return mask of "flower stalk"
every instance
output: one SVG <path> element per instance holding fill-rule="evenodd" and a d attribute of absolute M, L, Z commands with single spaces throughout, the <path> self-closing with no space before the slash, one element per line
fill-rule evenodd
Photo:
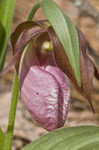
<path fill-rule="evenodd" d="M 11 150 L 12 148 L 12 143 L 13 135 L 14 127 L 16 112 L 17 104 L 18 100 L 19 90 L 19 86 L 17 73 L 15 71 L 14 75 L 14 79 L 13 86 L 12 96 L 10 108 L 9 116 L 8 127 L 7 132 L 5 138 L 4 146 L 4 150 Z"/>

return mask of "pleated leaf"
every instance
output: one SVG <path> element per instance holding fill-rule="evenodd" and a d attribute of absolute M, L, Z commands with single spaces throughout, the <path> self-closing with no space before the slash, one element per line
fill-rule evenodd
<path fill-rule="evenodd" d="M 99 127 L 91 126 L 81 126 L 79 127 L 75 127 L 65 128 L 51 132 L 41 137 L 37 140 L 28 145 L 21 150 L 98 150 L 99 148 Z"/>
<path fill-rule="evenodd" d="M 53 27 L 57 35 L 63 46 L 65 50 L 65 54 L 67 55 L 74 72 L 78 85 L 81 86 L 80 73 L 80 69 L 79 46 L 78 35 L 77 31 L 69 18 L 63 14 L 59 7 L 53 2 L 50 0 L 42 0 L 42 6 L 41 4 L 44 14 L 49 21 Z"/>

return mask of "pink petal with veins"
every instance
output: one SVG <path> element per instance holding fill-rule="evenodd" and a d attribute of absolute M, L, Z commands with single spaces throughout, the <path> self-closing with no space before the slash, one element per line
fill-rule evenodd
<path fill-rule="evenodd" d="M 44 128 L 48 130 L 52 130 L 60 127 L 63 126 L 63 125 L 65 121 L 68 108 L 69 93 L 69 89 L 64 75 L 57 67 L 49 66 L 50 67 L 45 69 L 52 71 L 50 72 L 45 70 L 37 66 L 31 66 L 29 70 L 29 71 L 24 79 L 23 86 L 22 84 L 21 91 L 21 96 L 24 103 L 27 109 L 31 114 L 36 121 Z M 57 73 L 55 76 L 54 73 Z"/>

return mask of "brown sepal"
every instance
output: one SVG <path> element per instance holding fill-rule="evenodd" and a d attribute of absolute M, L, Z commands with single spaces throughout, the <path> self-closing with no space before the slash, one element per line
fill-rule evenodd
<path fill-rule="evenodd" d="M 88 55 L 92 61 L 94 66 L 95 72 L 95 76 L 98 81 L 99 79 L 99 55 L 96 54 L 94 49 L 92 48 L 88 42 L 87 41 L 88 51 Z"/>
<path fill-rule="evenodd" d="M 49 27 L 48 30 L 49 35 L 51 40 L 52 40 L 54 49 L 55 56 L 57 65 L 61 68 L 63 72 L 67 75 L 72 82 L 76 88 L 80 93 L 80 94 L 86 98 L 87 98 L 93 112 L 94 112 L 94 110 L 91 100 L 91 95 L 93 86 L 92 81 L 94 74 L 94 69 L 93 64 L 87 55 L 86 52 L 87 47 L 86 46 L 86 42 L 84 38 L 84 37 L 80 31 L 78 31 L 80 44 L 80 67 L 81 71 L 80 69 L 81 75 L 81 87 L 78 86 L 74 73 L 74 72 L 70 63 L 69 62 L 68 57 L 66 55 L 63 47 L 59 41 L 55 33 L 51 27 Z"/>
<path fill-rule="evenodd" d="M 17 64 L 15 65 L 17 72 L 18 70 L 19 63 L 20 61 L 20 57 L 24 49 L 24 48 L 29 41 L 34 38 L 38 35 L 46 31 L 46 30 L 42 25 L 42 27 L 36 22 L 31 21 L 27 22 L 24 22 L 19 25 L 16 29 L 15 31 L 11 36 L 11 41 L 13 53 L 13 56 L 11 61 L 8 65 L 7 68 L 6 66 L 2 72 L 0 72 L 0 75 L 2 75 L 8 71 L 11 67 L 12 65 Z"/>

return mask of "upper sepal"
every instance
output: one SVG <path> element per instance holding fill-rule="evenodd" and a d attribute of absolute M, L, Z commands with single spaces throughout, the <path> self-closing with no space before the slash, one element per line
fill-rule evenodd
<path fill-rule="evenodd" d="M 9 69 L 13 66 L 11 65 L 15 65 L 16 66 L 16 70 L 18 73 L 19 62 L 20 64 L 20 58 L 25 46 L 26 46 L 28 42 L 42 33 L 46 32 L 46 28 L 38 23 L 39 22 L 30 21 L 26 21 L 28 22 L 24 22 L 19 25 L 18 26 L 15 31 L 11 36 L 11 43 L 13 52 L 13 56 L 10 63 L 9 62 L 8 67 L 7 65 L 1 73 L 0 71 L 0 75 L 2 75 L 7 72 L 9 71 Z"/>

